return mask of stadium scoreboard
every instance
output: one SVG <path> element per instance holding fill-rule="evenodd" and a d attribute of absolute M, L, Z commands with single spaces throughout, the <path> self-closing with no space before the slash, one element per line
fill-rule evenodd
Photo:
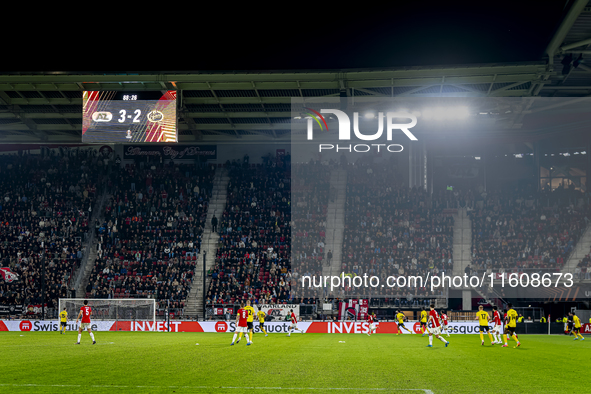
<path fill-rule="evenodd" d="M 171 143 L 178 142 L 176 91 L 142 91 L 138 92 L 116 91 L 83 91 L 83 115 L 82 142 L 89 143 L 147 143 L 151 142 L 160 143 Z"/>

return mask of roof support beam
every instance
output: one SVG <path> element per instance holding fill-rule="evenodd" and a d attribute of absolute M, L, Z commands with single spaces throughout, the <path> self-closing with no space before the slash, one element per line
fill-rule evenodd
<path fill-rule="evenodd" d="M 561 53 L 577 53 L 577 51 L 568 51 L 571 49 L 579 47 L 586 46 L 585 47 L 591 44 L 591 38 L 587 38 L 589 39 L 582 40 L 571 44 L 565 45 L 560 48 Z M 582 53 L 584 52 L 580 52 L 578 53 Z"/>
<path fill-rule="evenodd" d="M 572 27 L 574 23 L 588 3 L 588 0 L 575 0 L 575 1 L 567 13 L 546 49 L 546 53 L 549 57 L 549 61 L 552 66 L 553 60 L 554 56 L 558 51 L 566 36 Z"/>
<path fill-rule="evenodd" d="M 518 82 L 502 87 L 491 92 L 490 95 L 493 96 L 501 92 L 512 88 L 520 85 L 527 82 L 528 81 L 521 81 L 523 82 Z"/>
<path fill-rule="evenodd" d="M 18 119 L 24 124 L 25 124 L 30 131 L 42 141 L 47 141 L 48 137 L 47 133 L 38 129 L 37 124 L 32 120 L 28 118 L 21 116 L 22 110 L 19 105 L 13 105 L 13 111 Z M 5 92 L 0 92 L 0 99 L 5 102 L 9 101 L 9 99 Z"/>

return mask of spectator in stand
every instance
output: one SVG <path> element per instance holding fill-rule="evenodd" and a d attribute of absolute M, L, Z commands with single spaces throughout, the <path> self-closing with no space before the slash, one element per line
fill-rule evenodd
<path fill-rule="evenodd" d="M 211 220 L 212 230 L 212 232 L 217 233 L 218 220 L 214 213 L 214 215 Z"/>

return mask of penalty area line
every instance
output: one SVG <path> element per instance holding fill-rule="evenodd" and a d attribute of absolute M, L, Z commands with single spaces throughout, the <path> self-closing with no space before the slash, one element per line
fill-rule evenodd
<path fill-rule="evenodd" d="M 426 389 L 414 389 L 392 388 L 335 388 L 297 387 L 247 387 L 225 386 L 152 386 L 140 385 L 136 386 L 126 385 L 87 385 L 65 384 L 4 384 L 0 383 L 0 387 L 61 387 L 66 388 L 73 387 L 112 388 L 130 388 L 128 389 L 139 388 L 166 389 L 230 389 L 243 390 L 248 389 L 255 390 L 259 389 L 276 390 L 335 390 L 378 391 L 421 391 L 427 394 L 434 394 L 433 391 Z"/>

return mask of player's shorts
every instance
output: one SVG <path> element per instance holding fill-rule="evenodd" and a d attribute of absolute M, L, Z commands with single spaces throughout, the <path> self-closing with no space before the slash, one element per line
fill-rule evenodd
<path fill-rule="evenodd" d="M 423 326 L 426 327 L 427 327 L 427 322 L 420 322 L 422 328 Z"/>
<path fill-rule="evenodd" d="M 252 330 L 253 328 L 253 322 L 247 322 L 247 326 L 248 330 Z"/>
<path fill-rule="evenodd" d="M 448 324 L 442 324 L 442 326 L 441 327 L 446 329 L 447 331 L 448 327 Z"/>
<path fill-rule="evenodd" d="M 506 332 L 510 334 L 510 335 L 514 335 L 515 333 L 515 331 L 516 327 L 512 327 L 506 326 L 505 328 Z"/>
<path fill-rule="evenodd" d="M 81 323 L 80 326 L 81 330 L 84 330 L 91 329 L 91 323 Z"/>
<path fill-rule="evenodd" d="M 430 330 L 431 334 L 436 335 L 440 335 L 441 333 L 441 326 L 437 326 L 439 327 L 432 327 Z"/>
<path fill-rule="evenodd" d="M 236 331 L 236 333 L 247 333 L 248 331 L 248 327 L 243 327 L 237 326 Z"/>
<path fill-rule="evenodd" d="M 502 330 L 501 331 L 502 327 L 502 324 L 496 324 L 492 327 L 492 331 L 495 332 L 501 332 Z"/>
<path fill-rule="evenodd" d="M 574 327 L 572 331 L 576 333 L 580 333 L 581 327 Z"/>
<path fill-rule="evenodd" d="M 371 331 L 375 329 L 375 324 L 373 323 L 372 322 L 369 326 L 369 330 Z"/>
<path fill-rule="evenodd" d="M 62 327 L 67 325 L 67 321 L 61 321 L 60 324 Z"/>
<path fill-rule="evenodd" d="M 292 323 L 289 327 L 289 329 L 296 329 L 296 330 L 298 329 L 297 324 L 298 323 Z"/>
<path fill-rule="evenodd" d="M 490 332 L 490 327 L 488 325 L 484 326 L 485 325 L 480 325 L 479 328 L 480 328 L 480 332 L 485 332 L 483 331 Z"/>
<path fill-rule="evenodd" d="M 403 328 L 407 329 L 406 328 L 405 326 L 404 323 L 399 323 L 401 322 L 397 323 L 398 325 L 398 327 Z"/>

